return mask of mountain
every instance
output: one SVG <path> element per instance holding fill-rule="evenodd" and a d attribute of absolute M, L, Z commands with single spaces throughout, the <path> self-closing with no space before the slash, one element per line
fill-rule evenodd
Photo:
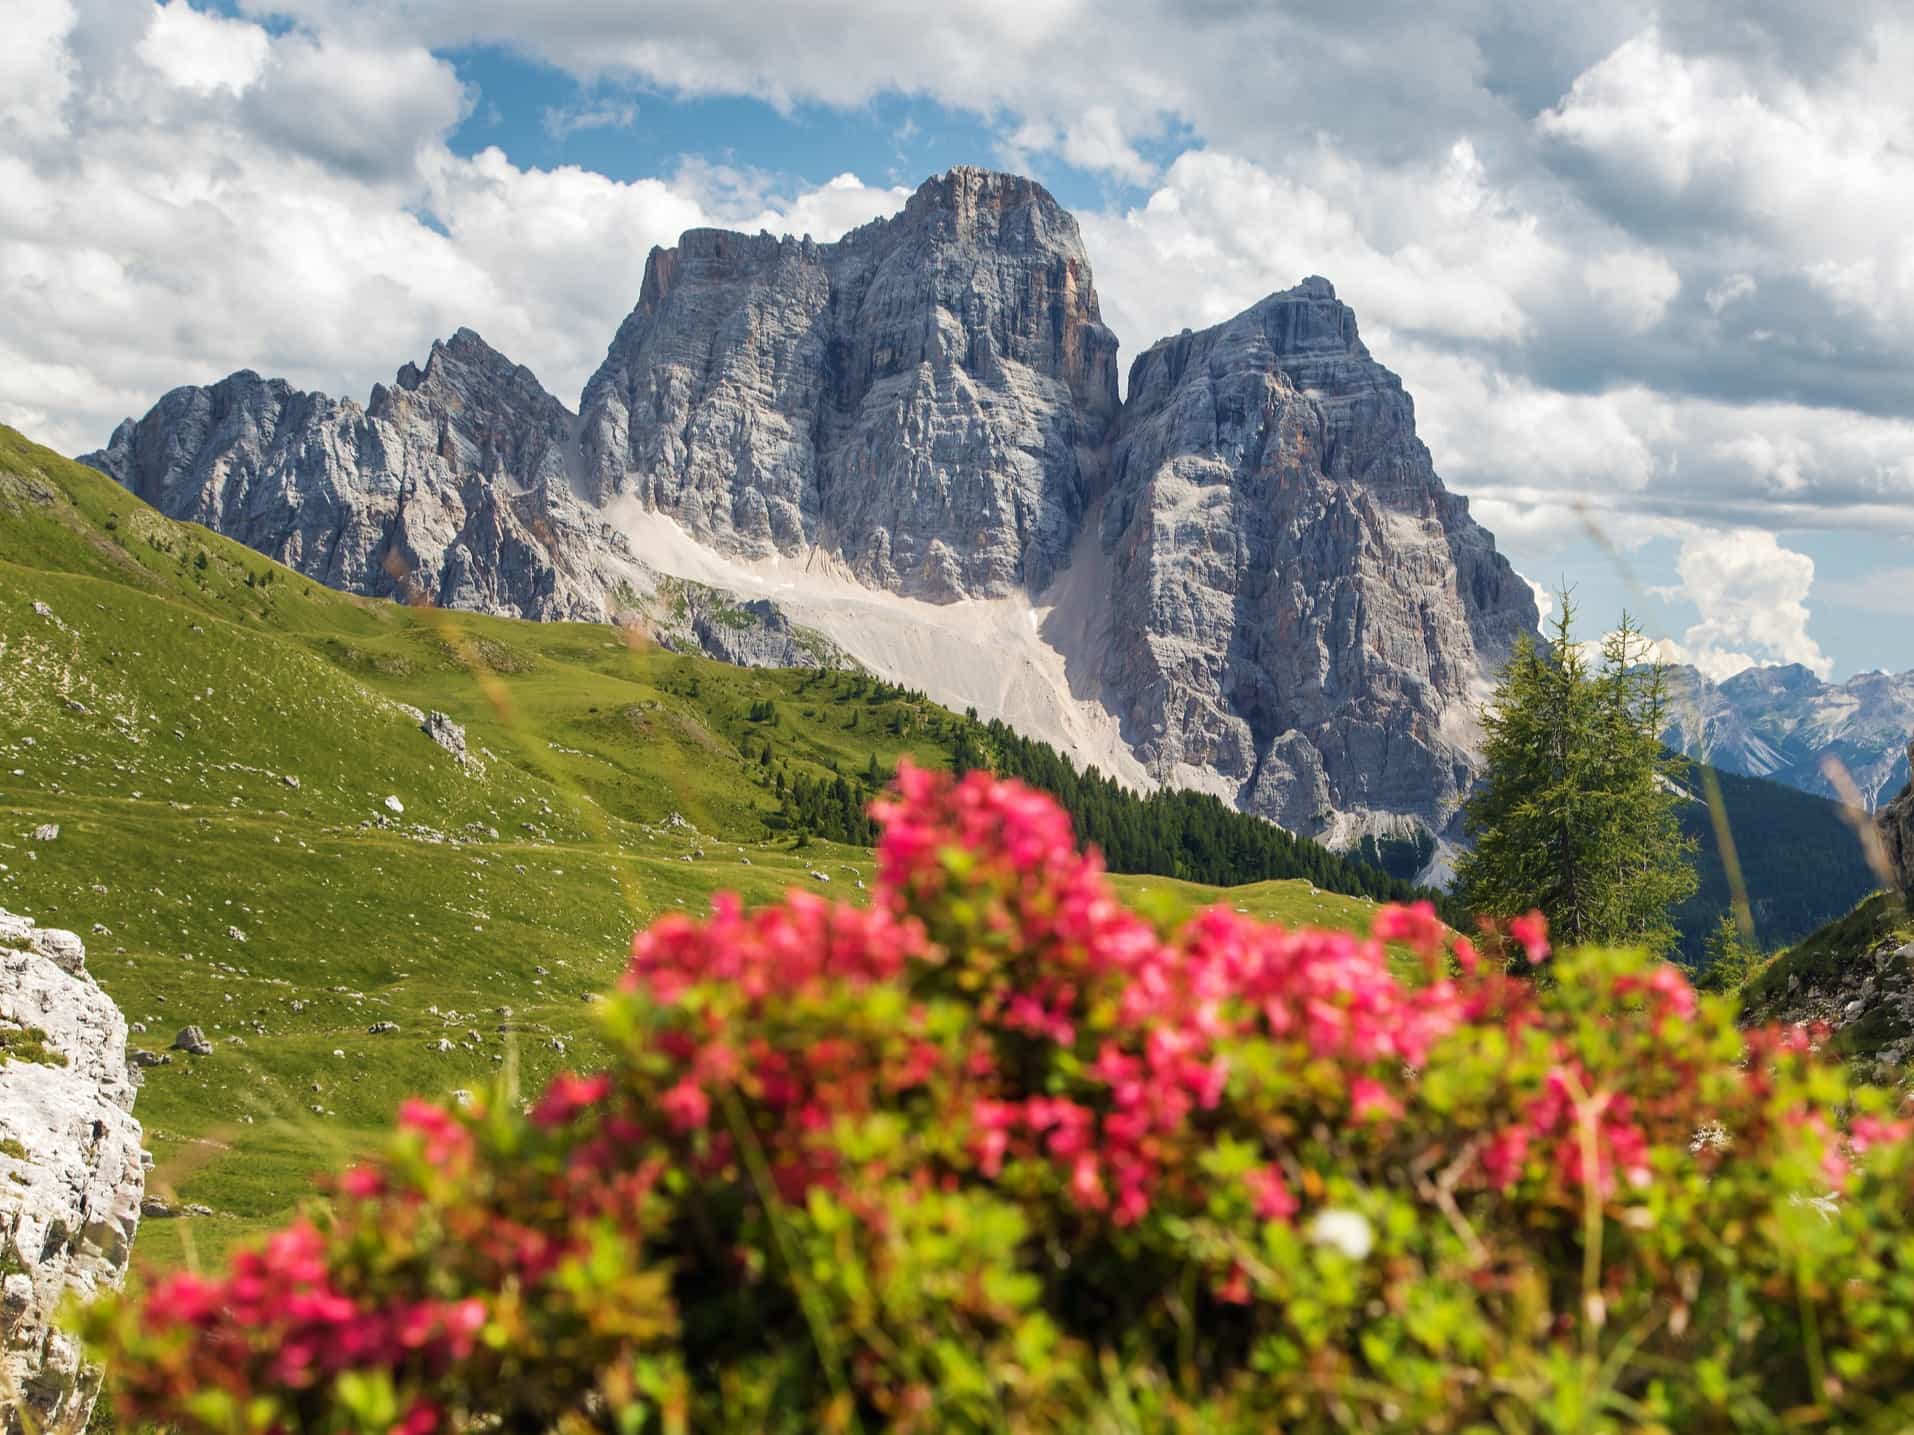
<path fill-rule="evenodd" d="M 1867 807 L 1877 808 L 1909 781 L 1908 744 L 1914 736 L 1914 674 L 1862 673 L 1839 684 L 1825 683 L 1802 665 L 1789 665 L 1750 668 L 1717 684 L 1686 665 L 1670 669 L 1671 720 L 1664 736 L 1669 745 L 1726 771 L 1766 778 L 1824 796 L 1840 795 L 1821 767 L 1830 758 L 1844 766 Z"/>
<path fill-rule="evenodd" d="M 1399 379 L 1372 358 L 1329 281 L 1313 277 L 1214 328 L 1162 341 L 1135 361 L 1119 429 L 1101 536 L 1114 574 L 1115 628 L 1133 638 L 1113 645 L 1105 675 L 1141 757 L 1156 776 L 1193 784 L 1218 782 L 1244 806 L 1294 829 L 1352 837 L 1363 820 L 1413 812 L 1444 832 L 1474 773 L 1475 710 L 1520 637 L 1537 629 L 1533 593 L 1437 476 Z"/>
<path fill-rule="evenodd" d="M 636 611 L 663 640 L 746 661 L 845 661 L 1050 742 L 1134 786 L 1194 788 L 1338 846 L 1378 837 L 1422 853 L 1457 835 L 1457 807 L 1475 772 L 1475 709 L 1515 640 L 1538 622 L 1532 594 L 1436 475 L 1400 381 L 1372 358 L 1329 282 L 1313 278 L 1213 328 L 1164 340 L 1139 357 L 1119 405 L 1115 340 L 1103 323 L 1077 224 L 1037 183 L 962 167 L 925 182 L 900 211 L 829 243 L 697 229 L 650 256 L 640 294 L 573 414 L 519 368 L 464 330 L 360 406 L 246 374 L 174 392 L 84 460 L 172 516 L 205 523 L 336 588 L 524 617 L 599 619 Z M 687 581 L 750 632 L 742 637 L 685 620 Z"/>
<path fill-rule="evenodd" d="M 391 386 L 377 385 L 365 407 L 241 371 L 212 385 L 171 390 L 142 420 L 121 423 L 105 450 L 83 458 L 171 517 L 202 523 L 336 589 L 382 597 L 421 596 L 440 605 L 552 618 L 602 618 L 607 594 L 640 570 L 621 561 L 592 508 L 573 495 L 570 474 L 577 420 L 522 367 L 514 365 L 468 329 L 432 349 L 423 368 L 407 363 Z"/>
<path fill-rule="evenodd" d="M 649 258 L 637 307 L 621 327 L 582 399 L 582 460 L 588 491 L 601 504 L 626 495 L 723 551 L 748 557 L 828 555 L 873 588 L 939 600 L 1040 590 L 1067 564 L 1117 409 L 1116 338 L 1103 326 L 1076 222 L 1034 181 L 960 168 L 922 185 L 896 217 L 875 221 L 830 244 L 696 229 Z"/>

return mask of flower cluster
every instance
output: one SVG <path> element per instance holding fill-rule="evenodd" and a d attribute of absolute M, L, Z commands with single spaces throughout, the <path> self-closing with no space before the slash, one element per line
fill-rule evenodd
<path fill-rule="evenodd" d="M 181 1276 L 86 1317 L 95 1345 L 114 1361 L 124 1414 L 196 1431 L 399 1430 L 418 1435 L 492 1416 L 507 1428 L 1021 1430 L 1093 1428 L 1457 1430 L 1477 1428 L 1762 1428 L 1810 1410 L 1826 1426 L 1909 1416 L 1914 1128 L 1889 1094 L 1850 1084 L 1806 1032 L 1737 1032 L 1727 1000 L 1698 997 L 1678 970 L 1629 952 L 1553 953 L 1537 913 L 1492 938 L 1526 960 L 1488 961 L 1425 906 L 1379 909 L 1368 934 L 1280 929 L 1219 907 L 1152 921 L 1126 908 L 1049 799 L 981 773 L 957 781 L 907 766 L 876 814 L 883 827 L 872 906 L 862 910 L 799 894 L 753 914 L 726 896 L 703 921 L 671 917 L 640 935 L 603 1025 L 617 1058 L 603 1074 L 559 1076 L 534 1103 L 407 1104 L 389 1153 L 338 1178 L 329 1206 L 208 1282 Z"/>

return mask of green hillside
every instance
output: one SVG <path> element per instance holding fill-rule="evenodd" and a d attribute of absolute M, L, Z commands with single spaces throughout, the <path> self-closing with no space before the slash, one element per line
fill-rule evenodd
<path fill-rule="evenodd" d="M 136 1026 L 133 1046 L 162 1053 L 184 1025 L 201 1025 L 217 1050 L 149 1069 L 138 1110 L 157 1161 L 151 1189 L 174 1203 L 211 1206 L 213 1217 L 149 1220 L 137 1256 L 148 1267 L 204 1258 L 285 1214 L 318 1171 L 371 1143 L 405 1093 L 473 1089 L 504 1076 L 530 1086 L 560 1066 L 593 1061 L 589 998 L 619 972 L 633 930 L 666 910 L 697 909 L 721 887 L 762 902 L 794 884 L 854 897 L 871 874 L 869 849 L 830 840 L 905 752 L 931 765 L 992 755 L 989 729 L 862 675 L 748 670 L 645 648 L 604 626 L 527 623 L 360 600 L 327 590 L 205 530 L 168 521 L 96 474 L 0 428 L 0 905 L 86 936 L 90 968 Z M 1307 843 L 1270 846 L 1229 836 L 1250 822 L 1219 805 L 1147 842 L 1174 871 L 1305 871 L 1318 880 L 1264 881 L 1226 893 L 1160 876 L 1124 878 L 1126 890 L 1186 901 L 1226 900 L 1257 915 L 1335 925 L 1364 925 L 1369 903 L 1324 889 L 1407 890 Z M 465 726 L 474 770 L 435 743 L 402 705 L 441 711 Z M 1127 807 L 1105 795 L 1102 818 L 1138 833 Z M 56 841 L 31 839 L 41 824 L 58 824 Z"/>

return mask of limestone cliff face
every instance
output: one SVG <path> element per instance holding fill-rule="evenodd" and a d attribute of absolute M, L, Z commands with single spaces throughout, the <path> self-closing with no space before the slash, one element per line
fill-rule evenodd
<path fill-rule="evenodd" d="M 1067 561 L 1117 406 L 1114 336 L 1103 326 L 1076 222 L 1036 183 L 962 167 L 922 185 L 898 216 L 873 222 L 832 244 L 699 229 L 651 256 L 640 299 L 582 398 L 584 465 L 595 498 L 629 495 L 721 549 L 747 556 L 827 554 L 876 587 L 937 600 L 1041 589 Z"/>
<path fill-rule="evenodd" d="M 0 1430 L 78 1431 L 85 1426 L 97 1394 L 101 1372 L 85 1364 L 76 1343 L 54 1323 L 68 1293 L 86 1299 L 122 1281 L 138 1224 L 144 1185 L 140 1127 L 130 1114 L 136 1091 L 126 1063 L 127 1023 L 85 971 L 83 943 L 71 932 L 37 928 L 26 919 L 0 909 L 0 1029 L 10 1037 L 8 1058 L 0 1061 Z"/>
<path fill-rule="evenodd" d="M 1436 475 L 1399 379 L 1371 357 L 1328 281 L 1314 277 L 1214 328 L 1162 341 L 1135 361 L 1118 434 L 1101 540 L 1114 557 L 1117 643 L 1107 661 L 1106 682 L 1137 752 L 1160 775 L 1210 773 L 1246 808 L 1300 831 L 1335 835 L 1340 815 L 1388 831 L 1387 814 L 1416 814 L 1439 833 L 1451 820 L 1473 774 L 1474 710 L 1519 637 L 1537 629 L 1534 595 Z"/>
<path fill-rule="evenodd" d="M 87 460 L 172 516 L 203 522 L 338 588 L 538 618 L 600 618 L 635 611 L 669 644 L 743 662 L 853 661 L 938 697 L 1030 722 L 1030 673 L 1060 673 L 1047 737 L 1130 776 L 1205 788 L 1295 829 L 1335 841 L 1414 826 L 1445 834 L 1474 772 L 1474 703 L 1537 614 L 1530 592 L 1435 474 L 1399 380 L 1371 358 L 1327 281 L 1313 278 L 1214 328 L 1158 342 L 1135 363 L 1125 404 L 1076 222 L 1034 181 L 962 167 L 926 182 L 899 212 L 830 243 L 698 229 L 651 255 L 640 294 L 573 415 L 520 368 L 463 330 L 359 406 L 242 372 L 209 387 L 176 390 Z M 896 627 L 927 610 L 895 599 L 930 600 L 942 625 L 1028 620 L 1045 661 L 993 682 L 950 678 L 947 642 L 897 640 Z M 851 598 L 883 623 L 844 619 Z"/>

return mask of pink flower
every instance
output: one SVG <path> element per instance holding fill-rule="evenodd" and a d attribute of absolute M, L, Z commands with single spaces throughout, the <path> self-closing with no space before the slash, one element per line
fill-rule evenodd
<path fill-rule="evenodd" d="M 1401 1115 L 1403 1110 L 1401 1105 L 1374 1077 L 1358 1076 L 1350 1084 L 1350 1099 L 1352 1116 L 1359 1123 L 1375 1120 L 1392 1119 Z"/>
<path fill-rule="evenodd" d="M 376 1197 L 382 1194 L 386 1187 L 384 1174 L 376 1167 L 362 1165 L 350 1168 L 338 1178 L 338 1188 L 341 1193 L 349 1197 L 362 1200 Z"/>
<path fill-rule="evenodd" d="M 1255 1212 L 1260 1220 L 1288 1223 L 1299 1209 L 1299 1204 L 1289 1189 L 1279 1168 L 1272 1164 L 1251 1171 L 1245 1179 L 1253 1200 Z"/>
<path fill-rule="evenodd" d="M 1072 1167 L 1070 1186 L 1071 1195 L 1079 1207 L 1089 1210 L 1103 1210 L 1108 1204 L 1108 1198 L 1096 1160 L 1088 1152 L 1077 1156 Z"/>
<path fill-rule="evenodd" d="M 710 1113 L 710 1101 L 704 1090 L 688 1078 L 671 1087 L 660 1099 L 660 1107 L 673 1127 L 683 1133 L 704 1128 L 708 1124 Z"/>
<path fill-rule="evenodd" d="M 1547 918 L 1538 909 L 1526 915 L 1513 919 L 1509 924 L 1509 935 L 1523 948 L 1530 964 L 1539 964 L 1550 955 Z"/>
<path fill-rule="evenodd" d="M 570 1072 L 562 1072 L 553 1078 L 532 1114 L 534 1124 L 549 1129 L 567 1124 L 584 1110 L 604 1100 L 611 1090 L 610 1076 L 601 1073 L 589 1078 L 582 1077 Z"/>

